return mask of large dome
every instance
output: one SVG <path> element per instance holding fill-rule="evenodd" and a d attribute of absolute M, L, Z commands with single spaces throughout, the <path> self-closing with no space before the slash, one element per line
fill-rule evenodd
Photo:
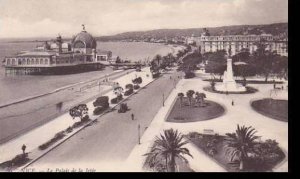
<path fill-rule="evenodd" d="M 81 32 L 74 37 L 72 41 L 72 44 L 74 48 L 89 48 L 96 49 L 97 44 L 96 41 L 93 36 L 85 31 L 83 31 Z"/>

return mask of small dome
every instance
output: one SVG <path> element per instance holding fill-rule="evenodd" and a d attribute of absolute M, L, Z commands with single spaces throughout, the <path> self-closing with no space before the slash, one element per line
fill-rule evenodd
<path fill-rule="evenodd" d="M 87 31 L 82 31 L 73 38 L 72 43 L 73 48 L 91 48 L 96 49 L 97 44 L 96 41 L 93 36 L 86 32 Z"/>

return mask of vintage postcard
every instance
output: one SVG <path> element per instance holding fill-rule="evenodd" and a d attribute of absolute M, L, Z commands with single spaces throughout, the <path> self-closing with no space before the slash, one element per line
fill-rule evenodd
<path fill-rule="evenodd" d="M 0 172 L 288 172 L 288 0 L 282 0 L 26 0 L 0 0 Z"/>

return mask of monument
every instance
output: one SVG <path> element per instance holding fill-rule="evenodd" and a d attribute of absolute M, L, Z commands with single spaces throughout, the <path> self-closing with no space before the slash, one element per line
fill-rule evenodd
<path fill-rule="evenodd" d="M 216 91 L 227 92 L 245 92 L 246 90 L 247 89 L 243 86 L 239 84 L 237 84 L 233 77 L 232 63 L 231 54 L 231 49 L 229 49 L 228 54 L 229 54 L 227 58 L 227 70 L 224 72 L 223 77 L 223 83 L 219 84 L 216 84 L 215 89 Z"/>

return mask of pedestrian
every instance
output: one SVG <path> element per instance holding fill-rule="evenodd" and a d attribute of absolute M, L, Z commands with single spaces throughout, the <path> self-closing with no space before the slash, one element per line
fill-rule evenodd
<path fill-rule="evenodd" d="M 282 85 L 281 89 L 284 90 L 284 86 Z"/>
<path fill-rule="evenodd" d="M 232 100 L 232 106 L 234 106 L 234 100 Z"/>
<path fill-rule="evenodd" d="M 131 117 L 133 121 L 134 119 L 134 114 L 132 112 Z"/>
<path fill-rule="evenodd" d="M 274 82 L 273 87 L 274 90 L 276 88 L 276 84 Z"/>
<path fill-rule="evenodd" d="M 27 145 L 23 144 L 21 150 L 22 148 L 23 154 L 24 156 L 25 154 L 26 146 Z"/>

